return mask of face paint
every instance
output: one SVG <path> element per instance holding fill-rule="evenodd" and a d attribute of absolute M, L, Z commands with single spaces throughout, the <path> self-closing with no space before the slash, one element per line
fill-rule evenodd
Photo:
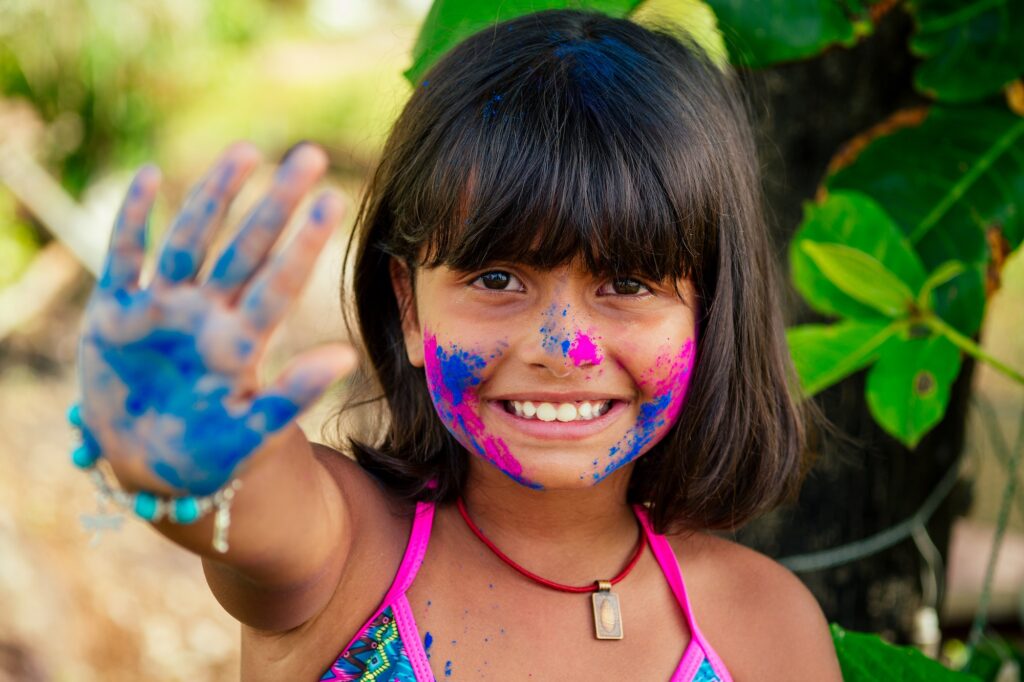
<path fill-rule="evenodd" d="M 677 419 L 682 408 L 692 373 L 696 349 L 695 340 L 689 339 L 677 354 L 660 356 L 648 375 L 662 375 L 656 382 L 653 398 L 641 404 L 636 422 L 630 430 L 608 453 L 608 462 L 600 472 L 597 465 L 591 475 L 595 483 L 600 481 L 621 467 L 634 460 L 652 446 Z"/>
<path fill-rule="evenodd" d="M 574 316 L 570 314 L 570 306 L 560 308 L 553 303 L 543 314 L 544 321 L 540 329 L 544 349 L 549 353 L 558 354 L 572 361 L 575 366 L 588 365 L 598 366 L 604 358 L 594 341 L 593 331 L 585 331 L 575 328 Z"/>
<path fill-rule="evenodd" d="M 524 477 L 521 464 L 512 454 L 503 440 L 489 434 L 478 412 L 480 405 L 474 387 L 480 383 L 480 375 L 488 362 L 483 356 L 463 349 L 454 344 L 445 348 L 439 344 L 435 335 L 429 332 L 424 332 L 424 359 L 427 384 L 436 410 L 443 423 L 460 444 L 493 464 L 500 470 L 518 483 L 538 490 L 540 486 Z"/>
<path fill-rule="evenodd" d="M 600 364 L 603 359 L 600 350 L 591 338 L 591 333 L 585 333 L 581 331 L 577 331 L 574 340 L 567 353 L 568 357 L 573 361 L 574 365 L 578 367 L 585 364 L 596 366 Z"/>

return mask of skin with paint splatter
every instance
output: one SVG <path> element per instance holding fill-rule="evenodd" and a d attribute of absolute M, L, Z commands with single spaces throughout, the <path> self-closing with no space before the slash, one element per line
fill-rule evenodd
<path fill-rule="evenodd" d="M 216 261 L 207 280 L 197 280 L 212 233 L 259 158 L 253 147 L 240 143 L 229 149 L 207 177 L 196 186 L 166 235 L 152 282 L 142 285 L 140 273 L 146 247 L 146 226 L 160 174 L 150 166 L 138 172 L 116 221 L 106 265 L 88 304 L 79 352 L 84 441 L 110 461 L 118 475 L 148 488 L 207 495 L 226 483 L 240 463 L 285 427 L 347 367 L 341 348 L 318 349 L 299 356 L 271 386 L 261 390 L 257 380 L 258 360 L 273 330 L 298 293 L 341 212 L 341 200 L 329 193 L 317 199 L 304 226 L 287 246 L 266 258 L 298 202 L 325 170 L 324 153 L 310 146 L 299 147 L 278 170 L 272 186 Z"/>
<path fill-rule="evenodd" d="M 593 485 L 625 469 L 662 438 L 676 421 L 684 403 L 696 353 L 695 295 L 689 282 L 648 282 L 630 278 L 609 280 L 572 266 L 543 270 L 503 263 L 500 269 L 464 273 L 441 267 L 416 272 L 416 325 L 407 325 L 406 344 L 411 362 L 423 367 L 436 411 L 447 428 L 470 453 L 519 483 L 535 488 L 570 488 Z M 525 419 L 514 414 L 515 404 L 529 401 L 536 407 L 542 403 L 602 406 L 601 416 L 585 426 L 577 419 L 559 423 Z"/>

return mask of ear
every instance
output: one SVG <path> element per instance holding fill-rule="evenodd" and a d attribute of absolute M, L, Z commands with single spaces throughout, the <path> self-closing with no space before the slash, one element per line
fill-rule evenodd
<path fill-rule="evenodd" d="M 414 292 L 413 280 L 414 274 L 406 264 L 398 259 L 392 257 L 389 263 L 389 272 L 394 293 L 398 304 L 407 355 L 410 363 L 415 367 L 424 367 L 423 337 L 419 321 Z"/>

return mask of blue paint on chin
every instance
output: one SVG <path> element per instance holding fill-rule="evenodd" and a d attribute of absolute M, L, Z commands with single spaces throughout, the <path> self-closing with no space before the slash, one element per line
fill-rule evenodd
<path fill-rule="evenodd" d="M 266 435 L 282 428 L 298 413 L 300 407 L 288 399 L 277 396 L 266 396 L 255 401 L 250 411 L 231 412 L 226 405 L 231 393 L 226 381 L 215 381 L 198 351 L 194 336 L 177 331 L 159 330 L 122 347 L 107 346 L 97 341 L 99 353 L 128 389 L 124 407 L 129 416 L 138 417 L 149 414 L 179 422 L 181 431 L 150 453 L 150 464 L 155 474 L 171 485 L 198 495 L 210 494 L 227 482 L 239 462 L 257 449 Z M 211 387 L 199 389 L 200 378 Z"/>

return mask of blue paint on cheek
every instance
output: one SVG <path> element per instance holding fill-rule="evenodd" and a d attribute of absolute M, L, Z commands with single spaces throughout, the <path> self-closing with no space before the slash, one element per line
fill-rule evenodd
<path fill-rule="evenodd" d="M 466 393 L 471 387 L 480 384 L 479 372 L 487 365 L 483 357 L 455 348 L 451 354 L 445 353 L 443 348 L 438 345 L 437 354 L 441 376 L 445 388 L 451 394 L 453 406 L 458 406 L 462 404 Z"/>
<path fill-rule="evenodd" d="M 432 635 L 429 631 L 425 633 L 424 644 L 424 651 L 429 661 L 431 655 L 430 649 L 433 643 L 433 639 Z"/>
<path fill-rule="evenodd" d="M 627 442 L 624 449 L 617 445 L 612 447 L 609 451 L 609 457 L 612 461 L 607 465 L 603 473 L 606 475 L 635 459 L 653 442 L 657 429 L 665 424 L 665 414 L 672 401 L 673 393 L 669 391 L 641 405 L 636 425 L 627 436 Z M 595 479 L 604 478 L 595 474 Z"/>
<path fill-rule="evenodd" d="M 571 342 L 567 339 L 563 339 L 560 345 L 561 349 L 563 355 L 567 355 L 571 346 Z"/>
<path fill-rule="evenodd" d="M 448 660 L 445 664 L 444 673 L 445 677 L 451 677 L 452 673 L 452 661 Z"/>
<path fill-rule="evenodd" d="M 238 463 L 260 446 L 266 434 L 279 430 L 299 412 L 299 406 L 289 400 L 278 396 L 267 396 L 254 402 L 250 413 L 233 414 L 226 409 L 230 390 L 225 383 L 212 382 L 212 387 L 202 392 L 197 386 L 200 379 L 211 379 L 193 336 L 181 332 L 160 330 L 123 347 L 107 347 L 97 342 L 100 354 L 129 390 L 124 404 L 126 412 L 134 418 L 149 414 L 175 420 L 180 424 L 180 432 L 161 445 L 158 451 L 151 452 L 150 463 L 155 473 L 171 485 L 202 495 L 212 493 L 227 481 Z"/>

